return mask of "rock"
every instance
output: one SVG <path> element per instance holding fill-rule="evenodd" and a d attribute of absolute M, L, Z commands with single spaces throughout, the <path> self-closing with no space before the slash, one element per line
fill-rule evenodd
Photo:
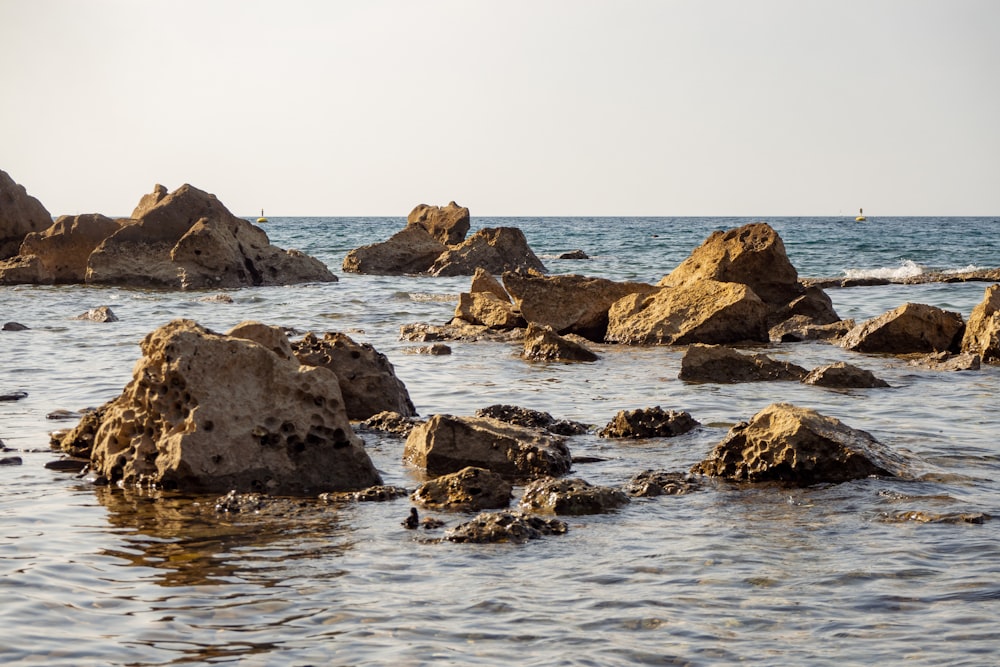
<path fill-rule="evenodd" d="M 834 388 L 882 388 L 891 386 L 886 382 L 876 377 L 872 372 L 844 362 L 838 362 L 819 367 L 809 372 L 802 382 L 806 384 Z"/>
<path fill-rule="evenodd" d="M 727 383 L 756 382 L 763 381 L 801 381 L 809 373 L 806 369 L 791 363 L 777 361 L 764 354 L 742 354 L 733 349 L 724 346 L 695 344 L 688 348 L 681 360 L 681 369 L 678 377 L 684 382 Z"/>
<path fill-rule="evenodd" d="M 699 490 L 702 486 L 697 478 L 688 473 L 646 470 L 635 475 L 625 486 L 625 491 L 629 496 L 638 497 L 654 497 L 664 495 L 680 495 Z"/>
<path fill-rule="evenodd" d="M 85 413 L 83 412 L 72 411 L 63 409 L 57 409 L 46 414 L 46 419 L 55 421 L 60 420 L 78 420 L 82 419 Z"/>
<path fill-rule="evenodd" d="M 377 351 L 369 344 L 359 344 L 344 333 L 328 332 L 320 340 L 314 333 L 307 333 L 301 340 L 291 343 L 294 354 L 302 364 L 326 368 L 333 371 L 339 379 L 344 402 L 348 417 L 353 420 L 364 420 L 382 411 L 393 411 L 407 417 L 414 416 L 416 412 L 405 386 L 396 376 L 394 368 L 385 355 Z"/>
<path fill-rule="evenodd" d="M 769 330 L 769 339 L 773 342 L 798 342 L 810 340 L 835 340 L 843 338 L 855 325 L 854 320 L 841 320 L 828 324 L 818 324 L 810 317 L 802 315 L 794 315 L 773 326 Z"/>
<path fill-rule="evenodd" d="M 42 204 L 35 198 L 29 195 L 24 187 L 18 184 L 5 172 L 0 169 L 0 261 L 17 255 L 24 238 L 32 232 L 39 232 L 49 227 L 52 223 L 52 217 Z"/>
<path fill-rule="evenodd" d="M 626 297 L 613 304 L 608 313 L 607 341 L 629 344 L 724 344 L 744 342 L 767 342 L 769 307 L 746 285 L 728 282 L 724 283 L 706 279 L 677 287 L 663 288 L 649 295 L 635 294 Z"/>
<path fill-rule="evenodd" d="M 887 523 L 906 523 L 910 522 L 918 523 L 953 524 L 983 524 L 992 519 L 992 515 L 982 512 L 952 513 L 932 513 L 912 510 L 910 511 L 900 511 L 892 513 L 885 513 L 881 514 L 881 520 Z"/>
<path fill-rule="evenodd" d="M 410 495 L 410 491 L 404 488 L 388 485 L 376 485 L 357 491 L 335 492 L 329 492 L 318 495 L 320 500 L 326 502 L 386 502 Z"/>
<path fill-rule="evenodd" d="M 981 359 L 978 354 L 966 353 L 955 355 L 948 352 L 941 352 L 920 356 L 909 361 L 909 365 L 918 366 L 936 371 L 978 371 L 981 367 Z"/>
<path fill-rule="evenodd" d="M 107 238 L 116 232 L 124 224 L 99 214 L 88 214 L 76 216 L 61 216 L 52 225 L 41 231 L 28 234 L 21 245 L 20 254 L 37 256 L 48 282 L 59 283 L 84 283 L 87 277 L 88 261 L 94 250 Z"/>
<path fill-rule="evenodd" d="M 199 298 L 198 301 L 201 302 L 213 303 L 230 304 L 234 303 L 234 299 L 228 294 L 221 293 L 219 294 L 211 295 Z"/>
<path fill-rule="evenodd" d="M 502 329 L 521 328 L 525 327 L 525 321 L 508 300 L 503 300 L 491 292 L 460 293 L 454 316 L 469 323 L 481 325 L 494 329 Z"/>
<path fill-rule="evenodd" d="M 12 322 L 6 322 L 2 327 L 2 331 L 9 331 L 13 332 L 29 330 L 29 327 L 20 323 L 11 321 Z"/>
<path fill-rule="evenodd" d="M 983 362 L 990 364 L 1000 364 L 1000 284 L 995 284 L 986 288 L 983 301 L 978 304 L 972 311 L 961 343 L 961 352 L 978 354 Z"/>
<path fill-rule="evenodd" d="M 589 430 L 588 426 L 582 423 L 565 420 L 557 420 L 549 413 L 516 406 L 496 404 L 476 411 L 476 417 L 487 417 L 520 426 L 537 429 L 543 429 L 555 434 L 568 436 L 585 434 Z"/>
<path fill-rule="evenodd" d="M 509 303 L 511 302 L 511 298 L 496 277 L 481 267 L 477 267 L 472 277 L 469 292 L 474 293 L 484 292 L 493 294 L 500 299 Z"/>
<path fill-rule="evenodd" d="M 66 458 L 47 462 L 44 467 L 47 469 L 75 474 L 83 472 L 87 467 L 89 463 L 88 459 L 70 458 Z"/>
<path fill-rule="evenodd" d="M 378 431 L 406 436 L 420 421 L 393 411 L 383 411 L 371 416 L 360 424 L 360 427 L 369 430 Z"/>
<path fill-rule="evenodd" d="M 100 306 L 89 310 L 73 318 L 75 320 L 82 320 L 100 323 L 108 323 L 120 321 L 119 319 L 108 306 Z"/>
<path fill-rule="evenodd" d="M 141 344 L 143 354 L 122 394 L 84 419 L 76 431 L 89 429 L 85 423 L 92 417 L 97 423 L 91 459 L 92 470 L 110 482 L 128 486 L 154 486 L 189 491 L 237 490 L 289 495 L 360 489 L 382 482 L 348 420 L 336 375 L 325 368 L 303 366 L 249 340 L 216 334 L 189 320 L 175 320 L 145 336 Z"/>
<path fill-rule="evenodd" d="M 524 330 L 519 328 L 513 329 L 491 329 L 483 325 L 475 325 L 457 319 L 446 325 L 434 325 L 423 323 L 404 324 L 400 328 L 400 339 L 415 342 L 459 341 L 474 342 L 482 341 L 503 342 L 523 342 Z"/>
<path fill-rule="evenodd" d="M 420 354 L 434 356 L 443 356 L 452 355 L 452 348 L 442 343 L 435 343 L 428 346 L 411 347 L 405 348 L 401 351 L 405 354 Z"/>
<path fill-rule="evenodd" d="M 229 330 L 225 335 L 232 337 L 253 341 L 263 346 L 283 359 L 288 360 L 297 359 L 293 350 L 286 331 L 281 327 L 269 325 L 256 321 L 244 321 Z"/>
<path fill-rule="evenodd" d="M 559 255 L 558 259 L 565 260 L 588 260 L 591 258 L 582 250 L 579 249 L 568 252 Z"/>
<path fill-rule="evenodd" d="M 590 362 L 597 361 L 600 357 L 584 345 L 558 335 L 551 327 L 530 322 L 525 333 L 523 352 L 521 356 L 530 361 Z"/>
<path fill-rule="evenodd" d="M 168 191 L 166 187 L 160 184 L 155 184 L 154 188 L 152 192 L 143 196 L 133 211 L 130 217 L 132 219 L 141 219 L 152 209 L 164 199 L 168 196 Z"/>
<path fill-rule="evenodd" d="M 546 478 L 535 480 L 527 484 L 519 505 L 522 511 L 563 515 L 582 515 L 603 513 L 616 509 L 629 503 L 629 497 L 617 488 L 593 486 L 581 478 L 561 479 Z"/>
<path fill-rule="evenodd" d="M 407 219 L 408 225 L 419 226 L 444 245 L 454 245 L 461 244 L 465 239 L 470 227 L 470 212 L 468 208 L 461 207 L 452 201 L 446 207 L 430 206 L 421 203 L 411 211 Z"/>
<path fill-rule="evenodd" d="M 435 260 L 429 271 L 434 276 L 447 276 L 472 275 L 478 267 L 492 274 L 497 274 L 518 269 L 532 270 L 544 273 L 546 268 L 530 248 L 521 229 L 511 227 L 481 228 L 460 245 L 448 249 Z"/>
<path fill-rule="evenodd" d="M 527 321 L 549 326 L 558 334 L 576 333 L 590 340 L 600 342 L 604 340 L 608 325 L 608 312 L 612 305 L 624 297 L 634 294 L 648 294 L 658 289 L 645 283 L 629 282 L 617 282 L 601 278 L 593 278 L 574 274 L 551 276 L 544 276 L 527 272 L 508 272 L 503 275 L 503 283 L 521 314 Z"/>
<path fill-rule="evenodd" d="M 725 439 L 719 443 L 709 457 L 693 467 L 691 473 L 722 477 L 732 481 L 755 482 L 775 481 L 803 486 L 820 483 L 836 483 L 873 476 L 898 476 L 903 470 L 902 460 L 886 448 L 867 432 L 851 428 L 834 418 L 824 416 L 813 410 L 777 402 L 760 411 L 748 422 L 742 422 L 731 428 Z"/>
<path fill-rule="evenodd" d="M 21 400 L 28 397 L 28 393 L 24 391 L 16 391 L 12 392 L 0 393 L 0 402 L 13 402 Z"/>
<path fill-rule="evenodd" d="M 40 258 L 34 255 L 21 256 L 20 255 L 4 260 L 0 260 L 0 284 L 14 285 L 19 284 L 48 284 L 52 282 L 51 277 L 42 265 Z"/>
<path fill-rule="evenodd" d="M 411 225 L 398 232 L 385 241 L 364 246 L 351 251 L 346 255 L 342 265 L 343 271 L 354 273 L 384 275 L 419 274 L 428 272 L 437 258 L 447 250 L 446 246 L 436 239 L 421 226 Z"/>
<path fill-rule="evenodd" d="M 842 341 L 843 348 L 859 352 L 898 354 L 925 353 L 945 351 L 957 352 L 960 348 L 965 322 L 960 314 L 924 304 L 907 303 L 902 306 L 855 326 Z"/>
<path fill-rule="evenodd" d="M 22 465 L 23 461 L 21 457 L 15 456 L 9 457 L 0 457 L 0 466 L 13 466 Z"/>
<path fill-rule="evenodd" d="M 519 512 L 481 513 L 470 521 L 459 525 L 446 533 L 444 539 L 459 543 L 502 543 L 507 542 L 522 543 L 545 536 L 565 534 L 568 529 L 566 523 L 556 519 L 546 519 L 535 516 L 529 516 Z"/>
<path fill-rule="evenodd" d="M 494 419 L 478 417 L 456 417 L 448 415 L 434 415 L 429 421 L 414 428 L 406 440 L 403 458 L 433 475 L 449 474 L 468 466 L 482 467 L 510 478 L 520 479 L 562 475 L 571 468 L 571 456 L 562 438 L 536 430 L 505 423 Z"/>
<path fill-rule="evenodd" d="M 457 472 L 443 475 L 420 485 L 412 496 L 413 501 L 430 508 L 459 511 L 476 511 L 486 509 L 498 509 L 508 507 L 512 496 L 512 484 L 500 475 L 484 468 L 466 467 Z"/>
<path fill-rule="evenodd" d="M 685 434 L 700 424 L 686 411 L 664 411 L 659 405 L 652 408 L 619 411 L 611 421 L 602 429 L 598 431 L 597 436 L 604 438 L 639 438 L 672 437 Z"/>
<path fill-rule="evenodd" d="M 62 451 L 72 457 L 90 459 L 92 454 L 95 438 L 112 401 L 101 406 L 93 411 L 84 413 L 76 427 L 68 431 L 52 433 L 50 444 L 53 448 Z"/>

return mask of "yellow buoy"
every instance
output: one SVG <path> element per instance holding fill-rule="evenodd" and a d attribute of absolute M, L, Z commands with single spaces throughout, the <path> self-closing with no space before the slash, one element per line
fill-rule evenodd
<path fill-rule="evenodd" d="M 859 214 L 855 219 L 855 220 L 860 222 L 862 221 L 866 221 L 866 218 L 863 213 L 863 209 L 859 209 Z"/>
<path fill-rule="evenodd" d="M 264 223 L 268 222 L 268 220 L 264 215 L 264 211 L 262 208 L 261 213 L 261 217 L 257 218 L 257 223 Z"/>

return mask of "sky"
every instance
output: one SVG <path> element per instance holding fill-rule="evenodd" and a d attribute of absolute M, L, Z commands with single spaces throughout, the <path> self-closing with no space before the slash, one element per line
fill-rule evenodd
<path fill-rule="evenodd" d="M 186 182 L 214 194 L 236 215 L 303 216 L 405 216 L 415 205 L 459 202 L 475 216 L 713 216 L 854 215 L 862 206 L 869 215 L 997 215 L 1000 202 L 1000 0 L 380 0 L 0 0 L 0 167 L 55 215 L 89 213 L 126 216 L 157 182 L 172 190 Z"/>

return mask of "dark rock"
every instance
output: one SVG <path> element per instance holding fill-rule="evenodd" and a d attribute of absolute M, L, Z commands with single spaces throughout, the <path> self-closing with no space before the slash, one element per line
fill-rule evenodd
<path fill-rule="evenodd" d="M 828 324 L 816 324 L 812 318 L 801 315 L 795 315 L 769 328 L 769 337 L 772 342 L 797 342 L 813 340 L 835 340 L 843 338 L 855 325 L 854 320 L 842 320 Z"/>
<path fill-rule="evenodd" d="M 540 513 L 551 513 L 561 515 L 580 515 L 604 513 L 618 508 L 629 503 L 629 497 L 619 489 L 594 486 L 581 479 L 557 479 L 550 478 L 534 480 L 526 486 L 519 506 L 524 511 Z"/>
<path fill-rule="evenodd" d="M 483 468 L 467 467 L 457 472 L 444 475 L 428 481 L 419 486 L 412 496 L 413 501 L 427 507 L 446 510 L 463 511 L 472 511 L 505 508 L 509 506 L 512 495 L 512 484 L 500 475 Z"/>
<path fill-rule="evenodd" d="M 495 513 L 481 513 L 470 521 L 462 524 L 447 532 L 444 539 L 460 543 L 522 543 L 545 536 L 566 534 L 568 528 L 565 522 L 555 519 L 546 519 L 517 512 L 504 511 Z"/>
<path fill-rule="evenodd" d="M 509 329 L 499 330 L 454 319 L 449 325 L 434 325 L 423 323 L 403 324 L 400 328 L 400 339 L 413 342 L 463 341 L 468 342 L 488 341 L 497 342 L 523 342 L 524 329 Z"/>
<path fill-rule="evenodd" d="M 28 393 L 24 391 L 14 391 L 0 394 L 0 402 L 12 402 L 22 400 L 28 397 Z"/>
<path fill-rule="evenodd" d="M 435 343 L 428 346 L 411 347 L 405 348 L 401 351 L 405 354 L 419 354 L 433 356 L 443 356 L 452 355 L 452 348 L 442 343 Z"/>
<path fill-rule="evenodd" d="M 557 420 L 549 413 L 516 406 L 495 404 L 486 408 L 476 410 L 476 417 L 486 417 L 528 428 L 543 429 L 558 435 L 570 436 L 585 434 L 589 429 L 588 425 L 567 420 Z"/>
<path fill-rule="evenodd" d="M 21 457 L 15 456 L 5 457 L 0 458 L 0 466 L 11 466 L 22 465 L 23 461 L 22 461 Z"/>
<path fill-rule="evenodd" d="M 410 495 L 410 491 L 404 488 L 390 485 L 375 485 L 358 491 L 338 492 L 328 492 L 319 495 L 319 499 L 325 502 L 383 502 L 393 500 Z"/>
<path fill-rule="evenodd" d="M 953 354 L 946 352 L 939 352 L 920 356 L 909 361 L 910 365 L 921 367 L 936 371 L 978 371 L 981 367 L 981 359 L 979 355 L 971 353 Z"/>
<path fill-rule="evenodd" d="M 723 346 L 695 344 L 689 347 L 682 358 L 679 378 L 686 382 L 733 383 L 767 381 L 800 381 L 808 374 L 807 370 L 792 363 L 776 361 L 763 354 L 742 354 L 733 349 Z"/>
<path fill-rule="evenodd" d="M 85 469 L 89 463 L 88 459 L 70 458 L 66 458 L 47 462 L 44 467 L 48 469 L 62 472 L 79 473 Z"/>
<path fill-rule="evenodd" d="M 7 322 L 3 325 L 2 330 L 7 331 L 15 332 L 20 331 L 29 330 L 29 327 L 20 323 L 11 321 L 12 322 Z"/>
<path fill-rule="evenodd" d="M 559 255 L 558 259 L 565 260 L 588 260 L 591 258 L 582 250 L 579 249 L 568 252 Z"/>
<path fill-rule="evenodd" d="M 625 492 L 629 495 L 635 497 L 652 497 L 664 495 L 680 495 L 699 490 L 702 486 L 701 482 L 694 476 L 688 473 L 646 470 L 635 475 L 625 486 Z"/>
<path fill-rule="evenodd" d="M 360 423 L 360 428 L 374 431 L 378 431 L 402 435 L 408 435 L 415 425 L 423 422 L 414 418 L 405 416 L 393 411 L 383 411 L 371 416 L 366 420 Z"/>
<path fill-rule="evenodd" d="M 652 408 L 619 411 L 611 421 L 602 429 L 598 431 L 598 436 L 605 438 L 639 438 L 672 437 L 689 432 L 700 424 L 688 412 L 664 411 L 659 405 Z"/>

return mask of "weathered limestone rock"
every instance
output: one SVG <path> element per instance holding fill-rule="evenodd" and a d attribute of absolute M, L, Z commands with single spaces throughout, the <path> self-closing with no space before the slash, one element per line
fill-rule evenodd
<path fill-rule="evenodd" d="M 767 381 L 801 381 L 809 373 L 806 369 L 792 363 L 777 361 L 764 354 L 743 354 L 725 346 L 695 344 L 688 348 L 681 360 L 681 369 L 678 376 L 681 380 L 688 382 L 723 383 L 733 383 Z"/>
<path fill-rule="evenodd" d="M 624 298 L 614 304 L 609 311 L 607 341 L 631 344 L 689 344 L 693 343 L 722 344 L 742 342 L 763 342 L 768 340 L 768 324 L 769 307 L 746 285 L 705 280 L 674 288 L 664 288 L 648 296 L 636 294 Z"/>
<path fill-rule="evenodd" d="M 422 228 L 443 244 L 448 245 L 456 245 L 463 242 L 470 228 L 470 213 L 468 208 L 459 206 L 453 200 L 446 207 L 432 206 L 421 204 L 414 208 L 408 216 L 407 221 L 408 225 L 414 225 Z"/>
<path fill-rule="evenodd" d="M 440 476 L 421 485 L 412 496 L 413 501 L 428 508 L 459 511 L 473 511 L 487 509 L 499 509 L 508 507 L 512 496 L 512 484 L 502 476 L 487 469 L 475 467 L 467 467 L 457 472 Z"/>
<path fill-rule="evenodd" d="M 810 340 L 835 340 L 843 338 L 855 325 L 854 319 L 841 320 L 828 324 L 816 324 L 814 319 L 808 316 L 800 315 L 794 315 L 771 327 L 769 331 L 769 337 L 772 342 L 798 342 Z"/>
<path fill-rule="evenodd" d="M 130 217 L 132 219 L 141 219 L 161 201 L 167 197 L 168 191 L 166 187 L 160 184 L 155 184 L 153 191 L 143 196 L 133 211 Z"/>
<path fill-rule="evenodd" d="M 658 290 L 654 286 L 636 282 L 620 282 L 571 274 L 548 276 L 527 272 L 509 272 L 502 275 L 505 290 L 513 297 L 516 306 L 527 321 L 549 326 L 559 334 L 576 333 L 590 340 L 600 342 L 604 340 L 608 325 L 608 311 L 614 303 L 631 294 L 648 294 Z"/>
<path fill-rule="evenodd" d="M 344 333 L 328 332 L 321 339 L 309 332 L 301 340 L 291 343 L 294 354 L 302 364 L 326 368 L 333 371 L 338 377 L 345 407 L 348 417 L 353 420 L 364 420 L 380 412 L 393 411 L 407 417 L 415 416 L 416 412 L 405 386 L 396 376 L 392 365 L 384 354 L 378 352 L 369 344 L 359 344 Z"/>
<path fill-rule="evenodd" d="M 680 495 L 699 490 L 702 486 L 696 477 L 688 473 L 663 471 L 646 470 L 635 475 L 625 486 L 624 490 L 629 496 L 638 497 L 654 497 L 664 495 Z"/>
<path fill-rule="evenodd" d="M 490 292 L 460 293 L 454 316 L 469 323 L 482 325 L 494 329 L 507 329 L 525 327 L 525 321 L 508 300 L 504 300 Z"/>
<path fill-rule="evenodd" d="M 99 214 L 88 214 L 76 216 L 61 216 L 49 227 L 39 232 L 34 232 L 26 236 L 19 251 L 22 256 L 33 255 L 37 256 L 50 281 L 56 283 L 84 283 L 86 279 L 88 260 L 92 252 L 108 237 L 118 230 L 123 223 Z"/>
<path fill-rule="evenodd" d="M 35 255 L 22 256 L 18 255 L 5 260 L 0 260 L 0 284 L 14 285 L 19 284 L 48 284 L 52 283 L 51 276 L 45 269 L 39 257 Z"/>
<path fill-rule="evenodd" d="M 1000 364 L 1000 284 L 995 284 L 986 288 L 983 301 L 978 304 L 973 310 L 968 321 L 961 345 L 961 352 L 978 354 L 983 362 L 990 364 Z"/>
<path fill-rule="evenodd" d="M 807 321 L 815 326 L 832 325 L 841 321 L 835 310 L 831 299 L 821 288 L 814 286 L 799 286 L 804 289 L 804 293 L 790 301 L 786 306 L 778 308 L 772 319 L 779 322 L 792 318 L 796 318 Z"/>
<path fill-rule="evenodd" d="M 594 486 L 582 479 L 559 479 L 547 478 L 532 481 L 526 485 L 519 507 L 523 511 L 538 513 L 548 513 L 560 515 L 583 515 L 604 513 L 628 504 L 630 500 L 624 492 L 616 488 Z"/>
<path fill-rule="evenodd" d="M 980 355 L 968 352 L 959 354 L 952 354 L 948 352 L 939 352 L 919 356 L 908 361 L 909 365 L 917 366 L 936 371 L 977 371 L 981 369 L 981 360 Z"/>
<path fill-rule="evenodd" d="M 128 485 L 151 485 L 195 491 L 230 490 L 293 494 L 362 489 L 382 482 L 347 418 L 336 376 L 327 369 L 302 366 L 295 360 L 285 359 L 253 341 L 215 334 L 188 320 L 176 320 L 146 335 L 141 344 L 144 357 L 135 366 L 133 378 L 120 396 L 98 410 L 99 422 L 91 455 L 91 468 L 109 481 Z"/>
<path fill-rule="evenodd" d="M 345 272 L 382 275 L 419 274 L 428 272 L 438 257 L 448 248 L 419 225 L 409 225 L 385 241 L 367 245 L 350 251 L 343 261 L 342 268 Z"/>
<path fill-rule="evenodd" d="M 540 431 L 481 417 L 456 417 L 448 415 L 434 415 L 425 423 L 414 428 L 406 440 L 403 458 L 434 476 L 458 471 L 467 466 L 481 467 L 511 478 L 519 479 L 561 475 L 571 469 L 571 457 L 563 439 Z"/>
<path fill-rule="evenodd" d="M 429 271 L 434 276 L 449 276 L 472 275 L 477 268 L 482 268 L 493 275 L 518 269 L 532 270 L 544 273 L 546 268 L 530 248 L 521 229 L 510 227 L 480 229 L 460 245 L 448 249 L 435 260 Z"/>
<path fill-rule="evenodd" d="M 484 292 L 493 294 L 501 300 L 510 303 L 511 299 L 507 292 L 498 280 L 490 273 L 481 267 L 477 267 L 472 277 L 469 292 L 474 293 Z"/>
<path fill-rule="evenodd" d="M 806 384 L 834 388 L 882 388 L 891 386 L 886 382 L 875 376 L 872 372 L 844 362 L 838 362 L 820 367 L 809 372 L 802 382 Z"/>
<path fill-rule="evenodd" d="M 370 417 L 359 424 L 359 428 L 396 434 L 405 436 L 409 434 L 413 427 L 422 422 L 411 417 L 406 417 L 394 411 L 382 411 Z"/>
<path fill-rule="evenodd" d="M 0 261 L 17 255 L 24 239 L 29 233 L 42 231 L 52 225 L 52 217 L 42 204 L 35 198 L 29 195 L 24 187 L 18 184 L 4 171 L 0 169 Z"/>
<path fill-rule="evenodd" d="M 444 325 L 434 325 L 426 323 L 416 323 L 400 325 L 400 340 L 416 342 L 461 341 L 471 342 L 482 341 L 505 342 L 523 342 L 524 330 L 519 328 L 509 329 L 492 329 L 483 325 L 471 324 L 459 319 L 453 319 L 451 323 Z"/>
<path fill-rule="evenodd" d="M 524 408 L 517 406 L 496 404 L 476 411 L 476 417 L 486 417 L 528 428 L 542 429 L 558 435 L 580 435 L 588 432 L 589 428 L 586 424 L 567 420 L 557 420 L 550 414 L 546 412 Z"/>
<path fill-rule="evenodd" d="M 693 467 L 691 473 L 722 477 L 734 481 L 756 482 L 775 481 L 805 486 L 817 483 L 836 483 L 873 476 L 899 476 L 903 469 L 903 461 L 866 432 L 851 428 L 834 418 L 824 416 L 813 410 L 776 402 L 759 412 L 748 422 L 743 422 L 733 427 L 708 458 Z"/>
<path fill-rule="evenodd" d="M 435 343 L 428 346 L 409 347 L 401 350 L 403 354 L 410 354 L 436 356 L 447 356 L 452 354 L 452 348 L 442 343 Z"/>
<path fill-rule="evenodd" d="M 524 339 L 523 358 L 532 361 L 592 362 L 601 358 L 595 353 L 582 344 L 558 335 L 550 326 L 536 324 L 532 322 L 528 324 Z"/>
<path fill-rule="evenodd" d="M 849 332 L 842 342 L 844 348 L 858 352 L 898 354 L 923 353 L 946 351 L 958 352 L 965 327 L 962 316 L 958 313 L 923 304 L 907 303 L 898 308 L 861 323 Z"/>
<path fill-rule="evenodd" d="M 111 401 L 94 410 L 84 413 L 76 427 L 67 431 L 60 431 L 52 434 L 50 446 L 76 458 L 90 459 L 94 444 L 94 439 L 107 413 L 108 408 L 113 405 L 115 401 Z"/>
<path fill-rule="evenodd" d="M 444 539 L 459 543 L 522 543 L 545 536 L 566 534 L 568 528 L 566 523 L 559 520 L 526 515 L 519 512 L 504 511 L 493 513 L 485 512 L 447 532 Z"/>
<path fill-rule="evenodd" d="M 103 323 L 117 322 L 119 319 L 108 306 L 101 306 L 89 310 L 73 318 L 75 320 L 82 320 Z"/>
<path fill-rule="evenodd" d="M 686 411 L 663 410 L 659 405 L 652 408 L 619 411 L 615 416 L 605 427 L 598 431 L 597 436 L 605 438 L 639 438 L 672 437 L 687 433 L 700 424 Z"/>
<path fill-rule="evenodd" d="M 251 340 L 263 346 L 285 360 L 296 359 L 292 346 L 284 329 L 256 321 L 244 321 L 226 332 L 226 336 Z"/>

